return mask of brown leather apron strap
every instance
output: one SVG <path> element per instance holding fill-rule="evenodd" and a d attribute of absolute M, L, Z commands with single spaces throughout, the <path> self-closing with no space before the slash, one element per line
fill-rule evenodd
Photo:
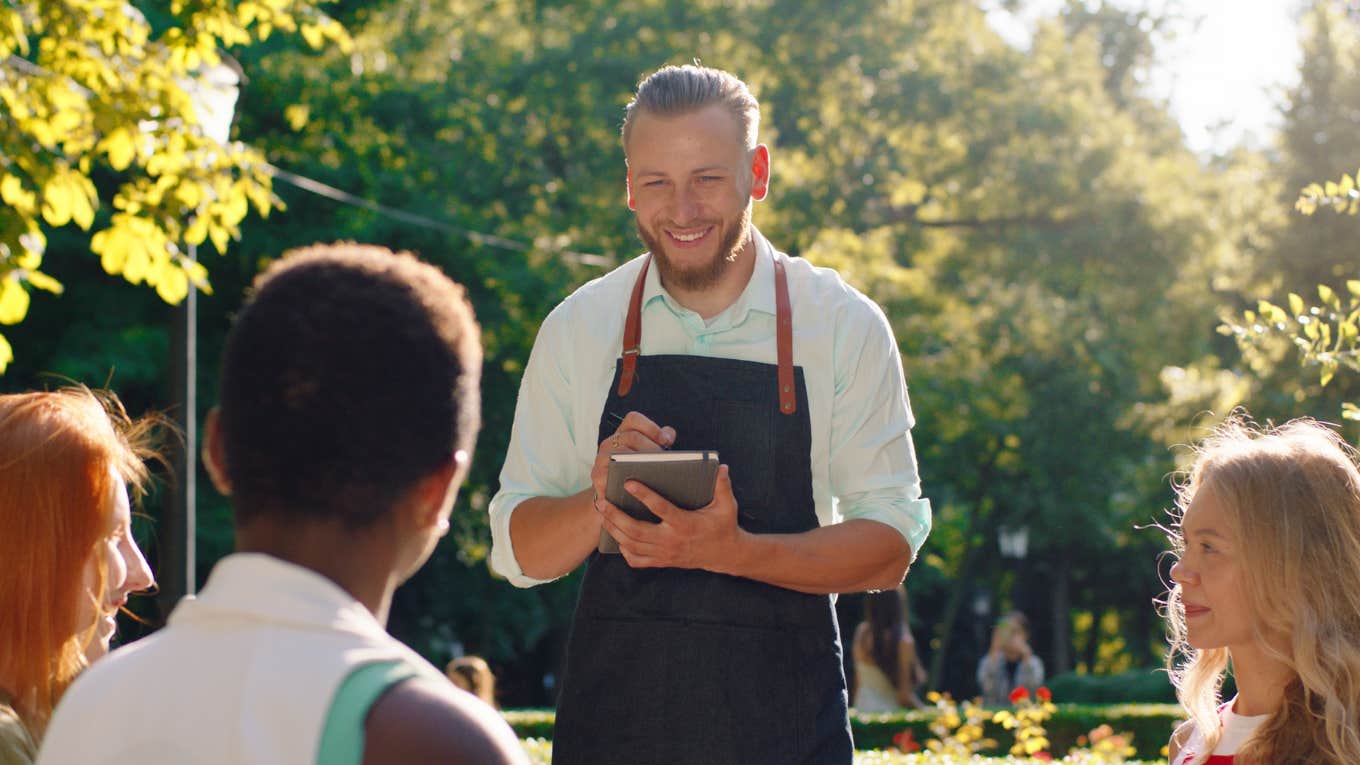
<path fill-rule="evenodd" d="M 635 378 L 637 357 L 640 352 L 641 318 L 640 313 L 642 297 L 651 256 L 649 255 L 643 264 L 632 291 L 624 330 L 622 356 L 622 363 L 617 393 L 621 397 L 626 396 L 630 391 Z"/>
<path fill-rule="evenodd" d="M 796 411 L 796 399 L 792 355 L 792 320 L 785 265 L 778 255 L 773 255 L 773 261 L 775 270 L 777 337 L 777 353 L 780 411 L 785 415 L 793 415 Z"/>
<path fill-rule="evenodd" d="M 792 318 L 785 266 L 781 259 L 775 255 L 773 261 L 775 272 L 776 302 L 778 383 L 781 414 L 791 415 L 797 412 L 792 355 Z M 620 397 L 627 396 L 636 377 L 636 364 L 640 349 L 641 325 L 641 302 L 651 256 L 643 264 L 632 291 L 624 328 L 621 369 L 617 392 Z"/>

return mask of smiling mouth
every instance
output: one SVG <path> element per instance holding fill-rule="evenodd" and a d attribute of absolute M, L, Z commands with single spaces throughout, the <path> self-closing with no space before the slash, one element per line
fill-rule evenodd
<path fill-rule="evenodd" d="M 676 242 L 684 244 L 688 244 L 696 242 L 704 238 L 713 230 L 714 226 L 709 226 L 702 229 L 688 231 L 666 230 L 667 235 Z"/>

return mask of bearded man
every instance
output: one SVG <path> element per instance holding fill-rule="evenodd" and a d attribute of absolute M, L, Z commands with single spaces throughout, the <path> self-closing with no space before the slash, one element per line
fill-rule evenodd
<path fill-rule="evenodd" d="M 644 78 L 626 112 L 622 132 L 629 204 L 648 252 L 574 292 L 544 320 L 525 371 L 500 491 L 491 503 L 494 568 L 517 586 L 531 586 L 563 576 L 588 561 L 569 642 L 554 735 L 554 762 L 631 765 L 851 763 L 852 752 L 839 638 L 831 594 L 895 588 L 931 528 L 929 503 L 922 499 L 910 431 L 913 422 L 895 339 L 881 309 L 832 272 L 776 251 L 751 223 L 752 203 L 766 198 L 771 175 L 770 150 L 757 142 L 759 107 L 746 85 L 730 73 L 698 66 L 666 67 Z M 671 448 L 717 450 L 722 460 L 711 505 L 682 511 L 636 481 L 627 487 L 661 522 L 638 521 L 604 498 L 610 454 Z M 616 541 L 620 554 L 600 553 L 602 533 Z"/>

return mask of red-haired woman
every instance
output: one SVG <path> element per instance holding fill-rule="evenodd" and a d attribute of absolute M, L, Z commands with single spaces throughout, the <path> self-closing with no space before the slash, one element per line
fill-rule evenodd
<path fill-rule="evenodd" d="M 139 495 L 148 477 L 143 460 L 149 455 L 150 421 L 131 422 L 114 396 L 74 387 L 56 391 L 0 395 L 0 559 L 5 565 L 0 577 L 0 748 L 0 765 L 31 762 L 55 704 L 73 679 L 90 662 L 107 653 L 116 628 L 115 616 L 130 594 L 151 587 L 155 581 L 130 532 L 129 486 Z"/>

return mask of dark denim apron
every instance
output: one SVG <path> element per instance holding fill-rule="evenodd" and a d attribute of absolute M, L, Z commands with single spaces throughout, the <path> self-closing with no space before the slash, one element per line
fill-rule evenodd
<path fill-rule="evenodd" d="M 553 763 L 565 765 L 850 765 L 852 752 L 838 628 L 830 596 L 805 594 L 747 579 L 690 569 L 632 569 L 621 555 L 592 553 L 587 565 L 569 641 L 553 744 Z M 810 435 L 806 389 L 801 369 L 795 369 L 785 402 L 791 413 L 781 413 L 777 365 L 681 355 L 635 356 L 635 382 L 624 396 L 619 394 L 623 355 L 600 420 L 599 441 L 614 433 L 617 422 L 607 414 L 635 410 L 677 431 L 676 449 L 716 449 L 729 468 L 742 528 L 754 533 L 798 533 L 818 526 L 811 486 Z"/>

